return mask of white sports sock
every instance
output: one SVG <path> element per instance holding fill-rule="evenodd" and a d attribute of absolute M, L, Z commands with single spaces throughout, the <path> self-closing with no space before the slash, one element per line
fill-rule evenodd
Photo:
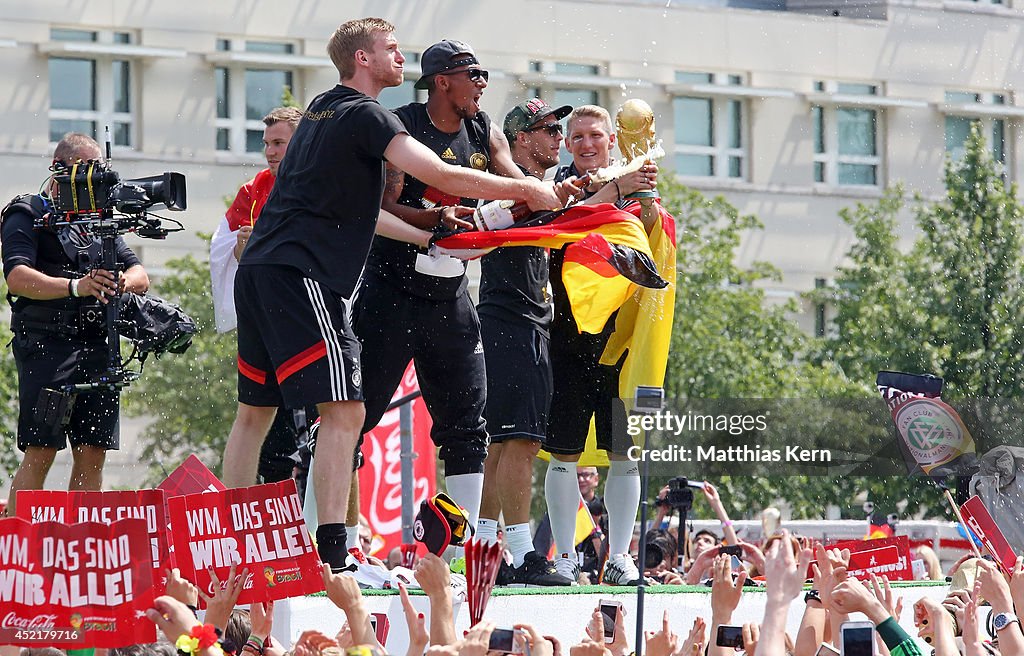
<path fill-rule="evenodd" d="M 558 553 L 575 554 L 575 536 L 576 516 L 582 499 L 580 493 L 576 473 L 576 465 L 572 462 L 565 462 L 552 458 L 549 463 L 545 478 L 545 493 L 552 533 Z"/>
<path fill-rule="evenodd" d="M 498 520 L 480 518 L 477 522 L 477 526 L 476 539 L 483 541 L 487 544 L 492 544 L 498 542 L 497 538 Z"/>
<path fill-rule="evenodd" d="M 357 548 L 362 552 L 359 536 L 359 527 L 358 523 L 354 526 L 349 526 L 347 524 L 345 530 L 346 536 L 347 549 Z"/>
<path fill-rule="evenodd" d="M 513 567 L 519 567 L 523 564 L 525 555 L 533 550 L 532 537 L 529 522 L 520 524 L 505 526 L 505 538 L 506 548 L 511 552 L 513 559 Z"/>
<path fill-rule="evenodd" d="M 628 554 L 640 500 L 640 480 L 637 462 L 612 460 L 610 464 L 604 492 L 604 503 L 608 518 L 609 554 Z"/>
<path fill-rule="evenodd" d="M 477 526 L 482 496 L 484 473 L 469 473 L 467 474 L 449 475 L 445 477 L 445 484 L 448 494 L 461 506 L 466 510 L 469 516 L 469 523 L 473 528 Z"/>

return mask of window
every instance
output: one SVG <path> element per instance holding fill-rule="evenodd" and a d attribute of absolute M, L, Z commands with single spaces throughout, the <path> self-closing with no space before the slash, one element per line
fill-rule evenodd
<path fill-rule="evenodd" d="M 977 125 L 991 146 L 993 159 L 1000 164 L 1006 165 L 1006 119 L 998 115 L 1000 107 L 1006 104 L 1004 95 L 996 93 L 977 93 L 958 91 L 946 91 L 945 98 L 947 113 L 945 117 L 945 149 L 954 161 L 961 159 L 965 152 L 965 144 L 973 126 Z"/>
<path fill-rule="evenodd" d="M 877 96 L 877 87 L 869 84 L 852 84 L 815 82 L 815 91 L 832 93 L 836 104 L 811 106 L 814 154 L 814 182 L 832 185 L 874 186 L 879 184 L 878 125 L 878 108 L 870 106 L 870 97 Z M 859 96 L 864 96 L 865 102 L 857 102 Z"/>
<path fill-rule="evenodd" d="M 531 83 L 526 90 L 527 98 L 538 97 L 554 107 L 569 105 L 575 108 L 584 105 L 602 105 L 602 91 L 608 78 L 602 75 L 602 69 L 600 65 L 565 62 L 531 61 L 529 67 L 532 75 L 523 77 L 524 81 Z M 560 165 L 567 165 L 573 160 L 570 154 L 563 149 L 560 154 Z"/>
<path fill-rule="evenodd" d="M 296 72 L 273 61 L 274 56 L 294 56 L 294 45 L 290 43 L 218 39 L 217 50 L 235 53 L 255 53 L 267 55 L 268 64 L 264 65 L 259 63 L 222 65 L 214 67 L 214 78 L 216 93 L 216 150 L 243 153 L 258 153 L 263 151 L 263 117 L 272 109 L 282 105 L 286 90 L 290 93 L 295 89 Z"/>
<path fill-rule="evenodd" d="M 740 179 L 745 176 L 744 123 L 744 100 L 714 93 L 703 95 L 699 89 L 677 93 L 673 100 L 675 147 L 674 170 L 678 175 Z M 742 76 L 699 72 L 677 71 L 675 77 L 677 83 L 689 85 L 707 85 L 738 86 L 742 84 Z"/>
<path fill-rule="evenodd" d="M 49 141 L 58 142 L 64 133 L 73 131 L 85 133 L 102 142 L 104 128 L 110 127 L 113 146 L 134 147 L 132 61 L 112 55 L 94 54 L 76 56 L 50 56 L 48 60 L 50 100 L 49 121 Z M 50 36 L 51 41 L 117 44 L 132 44 L 131 33 L 52 28 Z"/>

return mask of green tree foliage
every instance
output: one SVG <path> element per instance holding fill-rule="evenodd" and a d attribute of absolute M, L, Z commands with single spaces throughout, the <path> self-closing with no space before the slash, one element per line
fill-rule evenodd
<path fill-rule="evenodd" d="M 124 397 L 126 413 L 133 415 L 146 415 L 154 417 L 141 436 L 144 461 L 150 465 L 149 483 L 158 482 L 193 452 L 218 475 L 224 446 L 237 409 L 236 380 L 236 362 L 237 346 L 234 333 L 218 334 L 215 329 L 208 263 L 190 256 L 168 262 L 169 274 L 160 278 L 154 292 L 177 304 L 196 321 L 199 330 L 190 349 L 183 354 L 166 354 L 160 359 L 147 361 L 143 377 L 129 388 Z"/>
<path fill-rule="evenodd" d="M 735 264 L 735 251 L 744 232 L 762 228 L 757 218 L 743 215 L 722 198 L 709 198 L 664 179 L 659 185 L 665 206 L 676 216 L 679 271 L 675 323 L 665 387 L 670 399 L 772 398 L 777 399 L 859 398 L 872 403 L 877 397 L 872 384 L 883 354 L 906 350 L 908 367 L 922 356 L 907 348 L 925 313 L 912 306 L 903 290 L 909 283 L 892 278 L 888 271 L 906 258 L 898 252 L 895 228 L 901 194 L 898 190 L 886 196 L 877 208 L 859 207 L 843 215 L 853 225 L 858 239 L 849 257 L 853 263 L 840 271 L 839 295 L 856 288 L 873 301 L 856 310 L 840 303 L 837 326 L 845 336 L 829 340 L 828 347 L 843 357 L 820 357 L 820 344 L 801 330 L 791 318 L 796 304 L 767 304 L 762 285 L 778 279 L 778 272 L 763 262 L 744 270 Z M 943 511 L 941 498 L 925 482 L 902 476 L 734 476 L 715 481 L 735 516 L 756 516 L 764 506 L 784 500 L 795 518 L 821 518 L 829 505 L 837 506 L 845 518 L 863 518 L 860 499 L 866 492 L 880 510 L 935 514 Z M 793 435 L 811 436 L 822 416 L 798 416 L 800 406 L 782 405 L 790 414 L 772 420 L 789 422 Z M 856 413 L 837 411 L 830 419 L 852 443 L 857 441 L 860 424 Z M 695 516 L 707 516 L 707 506 L 699 501 L 694 506 Z M 852 334 L 858 335 L 857 345 L 849 344 Z M 652 489 L 664 481 L 652 480 Z"/>
<path fill-rule="evenodd" d="M 0 476 L 11 476 L 20 462 L 20 454 L 16 447 L 16 438 L 18 411 L 18 389 L 16 364 L 10 350 L 12 335 L 7 320 L 0 323 L 0 346 L 7 350 L 0 359 Z M 0 282 L 0 297 L 6 297 L 7 287 L 4 282 Z"/>
<path fill-rule="evenodd" d="M 908 254 L 898 250 L 897 216 L 908 204 L 900 187 L 889 192 L 875 205 L 862 204 L 841 214 L 857 239 L 848 254 L 849 264 L 840 268 L 831 300 L 836 310 L 835 330 L 822 344 L 819 361 L 833 361 L 850 380 L 871 381 L 879 369 L 934 373 L 946 379 L 945 400 L 986 397 L 1021 397 L 1024 393 L 1021 347 L 1024 337 L 1020 316 L 1024 307 L 1022 234 L 1024 210 L 1016 198 L 1016 187 L 1004 180 L 999 165 L 993 161 L 983 134 L 974 126 L 963 159 L 945 164 L 945 197 L 931 203 L 917 196 L 909 205 L 918 233 Z M 910 502 L 907 512 L 950 513 L 923 479 L 904 480 L 877 494 L 891 500 L 905 496 Z M 987 405 L 988 423 L 998 423 L 997 408 Z"/>
<path fill-rule="evenodd" d="M 836 331 L 824 344 L 823 357 L 836 363 L 850 379 L 873 379 L 874 372 L 884 369 L 934 373 L 946 379 L 946 398 L 1017 396 L 1024 394 L 1024 369 L 1021 350 L 1024 328 L 1019 320 L 1024 307 L 1022 234 L 1024 210 L 1016 198 L 1016 186 L 1006 183 L 979 130 L 973 129 L 962 160 L 947 163 L 945 174 L 946 197 L 933 203 L 916 198 L 911 208 L 919 233 L 908 255 L 897 250 L 896 215 L 905 207 L 901 188 L 892 191 L 876 205 L 859 205 L 841 216 L 853 229 L 857 241 L 848 254 L 851 264 L 840 269 L 835 285 Z"/>

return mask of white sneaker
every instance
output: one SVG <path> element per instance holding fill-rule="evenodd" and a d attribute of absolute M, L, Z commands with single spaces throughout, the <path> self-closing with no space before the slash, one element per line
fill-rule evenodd
<path fill-rule="evenodd" d="M 553 562 L 555 569 L 560 576 L 571 581 L 573 585 L 578 585 L 581 569 L 575 552 L 571 554 L 563 554 L 559 557 L 555 558 Z"/>
<path fill-rule="evenodd" d="M 602 577 L 601 582 L 607 585 L 632 586 L 640 585 L 640 573 L 632 558 L 625 554 L 614 554 L 606 563 Z"/>
<path fill-rule="evenodd" d="M 452 572 L 450 575 L 450 585 L 452 592 L 452 597 L 453 603 L 455 603 L 468 600 L 468 585 L 466 577 L 462 574 Z"/>

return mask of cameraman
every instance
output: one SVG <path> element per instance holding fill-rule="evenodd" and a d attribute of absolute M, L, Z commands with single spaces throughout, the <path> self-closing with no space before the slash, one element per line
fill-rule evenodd
<path fill-rule="evenodd" d="M 68 422 L 43 422 L 35 415 L 49 406 L 51 414 L 60 407 L 60 397 L 45 390 L 59 390 L 61 386 L 88 382 L 107 368 L 108 354 L 104 305 L 120 290 L 144 294 L 149 288 L 149 279 L 138 258 L 118 236 L 117 261 L 124 274 L 117 274 L 96 267 L 101 261 L 101 242 L 77 225 L 37 229 L 34 222 L 55 210 L 51 199 L 57 192 L 52 178 L 45 194 L 18 196 L 2 210 L 3 269 L 12 306 L 13 353 L 19 372 L 19 402 L 18 447 L 25 455 L 12 481 L 7 513 L 13 517 L 18 489 L 41 489 L 57 452 L 71 442 L 73 460 L 69 490 L 100 490 L 106 450 L 118 448 L 119 392 L 97 391 L 77 394 Z M 56 146 L 52 169 L 104 159 L 99 143 L 82 133 L 67 133 Z"/>

